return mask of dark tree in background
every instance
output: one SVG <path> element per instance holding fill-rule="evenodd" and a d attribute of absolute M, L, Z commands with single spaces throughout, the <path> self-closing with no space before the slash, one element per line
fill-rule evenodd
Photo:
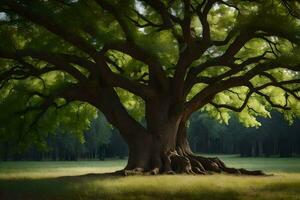
<path fill-rule="evenodd" d="M 200 112 L 196 112 L 190 117 L 188 128 L 188 141 L 193 152 L 209 154 L 233 154 L 245 157 L 291 157 L 300 155 L 300 134 L 298 133 L 300 128 L 300 121 L 296 120 L 292 125 L 288 124 L 279 113 L 272 113 L 272 119 L 259 119 L 262 123 L 262 127 L 245 128 L 234 115 L 228 125 L 217 122 L 206 113 Z M 75 136 L 67 131 L 56 131 L 46 136 L 42 141 L 28 144 L 26 149 L 20 150 L 14 147 L 18 145 L 14 140 L 0 137 L 0 160 L 88 160 L 121 159 L 125 159 L 128 155 L 128 150 L 126 144 L 122 139 L 117 129 L 111 127 L 104 117 L 99 113 L 98 117 L 92 121 L 91 126 L 88 130 L 84 132 L 82 139 Z"/>
<path fill-rule="evenodd" d="M 229 125 L 221 124 L 212 119 L 205 113 L 196 112 L 191 116 L 188 132 L 191 149 L 196 152 L 219 154 L 239 154 L 243 157 L 267 157 L 271 156 L 278 157 L 285 157 L 300 156 L 300 136 L 299 132 L 300 126 L 300 121 L 296 120 L 293 124 L 289 125 L 278 112 L 274 112 L 271 119 L 264 119 L 266 118 L 259 119 L 263 125 L 258 128 L 256 127 L 246 128 L 240 123 L 236 117 L 233 117 L 230 121 Z"/>
<path fill-rule="evenodd" d="M 259 116 L 268 117 L 271 109 L 282 111 L 287 120 L 291 121 L 300 115 L 299 43 L 300 39 L 300 27 L 298 19 L 290 5 L 298 6 L 297 0 L 292 4 L 277 0 L 260 1 L 212 0 L 135 0 L 71 0 L 0 0 L 1 22 L 0 32 L 1 84 L 1 134 L 5 135 L 19 133 L 15 138 L 23 143 L 27 138 L 38 141 L 42 135 L 58 127 L 64 127 L 80 137 L 82 131 L 96 115 L 95 107 L 100 110 L 111 124 L 118 129 L 129 147 L 129 158 L 124 173 L 191 173 L 204 174 L 208 171 L 253 174 L 261 174 L 263 172 L 229 168 L 218 158 L 207 158 L 193 154 L 187 140 L 187 122 L 192 113 L 200 109 L 217 119 L 227 124 L 232 112 L 248 127 L 261 125 L 255 118 Z M 145 118 L 145 123 L 141 123 L 142 114 Z"/>

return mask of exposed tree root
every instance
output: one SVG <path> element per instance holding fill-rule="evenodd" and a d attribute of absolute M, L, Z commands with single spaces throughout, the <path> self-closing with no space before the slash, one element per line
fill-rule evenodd
<path fill-rule="evenodd" d="M 187 153 L 180 152 L 180 154 L 176 151 L 169 152 L 164 154 L 163 157 L 163 162 L 162 166 L 158 167 L 154 167 L 150 169 L 139 168 L 139 167 L 131 169 L 125 169 L 117 172 L 118 174 L 127 176 L 130 175 L 146 175 L 169 174 L 185 174 L 198 175 L 196 174 L 202 175 L 216 173 L 224 173 L 240 175 L 244 175 L 261 176 L 266 175 L 265 173 L 259 170 L 253 171 L 248 170 L 241 168 L 240 169 L 227 167 L 219 158 L 209 158 Z"/>
<path fill-rule="evenodd" d="M 259 170 L 252 171 L 241 168 L 240 169 L 227 167 L 219 158 L 207 158 L 199 156 L 196 156 L 192 155 L 192 157 L 198 160 L 203 165 L 205 170 L 219 173 L 223 172 L 231 174 L 235 174 L 250 175 L 266 175 L 265 173 Z"/>

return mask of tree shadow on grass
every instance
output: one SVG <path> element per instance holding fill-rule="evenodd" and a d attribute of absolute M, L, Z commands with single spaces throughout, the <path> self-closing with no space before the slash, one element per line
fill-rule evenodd
<path fill-rule="evenodd" d="M 111 199 L 124 199 L 128 200 L 135 199 L 153 199 L 157 200 L 166 199 L 172 199 L 177 200 L 181 199 L 222 200 L 232 200 L 249 199 L 254 199 L 258 197 L 261 199 L 268 199 L 268 196 L 279 200 L 282 197 L 296 195 L 300 193 L 300 181 L 288 182 L 273 182 L 262 187 L 257 187 L 252 191 L 244 191 L 233 188 L 221 187 L 212 187 L 202 182 L 194 182 L 189 185 L 185 182 L 181 182 L 181 179 L 162 179 L 158 182 L 152 182 L 145 176 L 141 177 L 142 181 L 147 182 L 151 182 L 143 185 L 133 182 L 139 179 L 125 177 L 114 173 L 89 173 L 89 174 L 70 176 L 65 176 L 54 178 L 24 179 L 26 178 L 4 179 L 0 179 L 0 200 L 7 200 L 66 200 Z M 176 183 L 169 189 L 170 183 L 164 184 L 163 180 L 180 180 L 180 182 Z"/>
<path fill-rule="evenodd" d="M 125 176 L 119 174 L 115 172 L 112 172 L 108 173 L 91 173 L 80 175 L 61 176 L 53 179 L 67 181 L 79 179 L 102 179 L 100 180 L 107 179 L 113 179 L 125 177 Z"/>
<path fill-rule="evenodd" d="M 222 200 L 237 200 L 242 199 L 243 193 L 240 191 L 234 189 L 224 188 L 215 188 L 199 183 L 188 185 L 184 182 L 174 183 L 174 185 L 171 189 L 166 187 L 169 183 L 164 185 L 163 181 L 148 183 L 144 185 L 140 185 L 134 182 L 135 178 L 131 179 L 114 173 L 92 173 L 88 174 L 73 176 L 65 176 L 54 178 L 26 179 L 0 179 L 0 200 L 7 200 L 71 200 L 76 199 L 80 200 L 97 199 L 124 199 L 128 200 L 135 199 L 153 199 L 157 200 L 166 199 L 172 199 L 177 200 L 181 199 Z M 142 181 L 146 182 L 148 181 L 147 177 L 143 176 Z M 127 182 L 129 179 L 134 181 L 130 182 Z M 202 179 L 200 175 L 198 179 Z"/>
<path fill-rule="evenodd" d="M 183 183 L 185 182 L 175 183 L 176 187 L 171 187 L 175 190 L 168 189 L 168 184 L 164 185 L 163 182 L 158 182 L 159 186 L 153 187 L 153 182 L 145 186 L 141 186 L 135 183 L 131 186 L 130 183 L 123 188 L 119 183 L 128 180 L 128 177 L 121 176 L 114 173 L 89 173 L 89 174 L 70 176 L 65 176 L 54 178 L 26 179 L 0 179 L 0 200 L 35 200 L 39 199 L 44 200 L 62 200 L 66 199 L 70 200 L 77 199 L 83 200 L 92 199 L 124 199 L 128 200 L 135 199 L 153 199 L 157 200 L 164 199 L 172 199 L 176 200 L 182 199 L 235 200 L 244 199 L 245 195 L 251 198 L 248 199 L 255 199 L 254 196 L 248 194 L 242 191 L 236 189 L 222 188 L 215 188 L 208 185 L 203 185 L 203 182 L 189 185 L 190 187 L 179 188 L 187 184 Z M 266 199 L 264 193 L 270 193 L 274 192 L 291 194 L 292 193 L 296 194 L 300 187 L 300 181 L 298 182 L 288 183 L 271 183 L 262 188 L 258 186 L 253 192 L 262 198 L 260 199 Z M 143 176 L 145 183 L 149 180 L 147 177 Z M 202 179 L 200 175 L 198 179 Z M 135 178 L 130 180 L 136 180 Z"/>
<path fill-rule="evenodd" d="M 70 176 L 64 176 L 52 178 L 14 178 L 0 179 L 0 200 L 44 200 L 69 199 L 83 199 L 75 194 L 81 189 L 76 185 L 80 185 L 98 180 L 103 181 L 108 180 L 112 180 L 117 178 L 121 178 L 121 176 L 114 173 L 89 173 L 89 174 Z"/>

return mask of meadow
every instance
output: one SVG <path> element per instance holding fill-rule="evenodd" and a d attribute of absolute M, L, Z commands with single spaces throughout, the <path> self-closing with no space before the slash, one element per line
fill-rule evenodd
<path fill-rule="evenodd" d="M 241 167 L 249 169 L 261 169 L 274 176 L 257 177 L 251 176 L 242 176 L 219 174 L 201 176 L 181 175 L 141 176 L 131 176 L 127 177 L 111 176 L 105 175 L 105 173 L 112 172 L 123 168 L 127 160 L 87 161 L 83 161 L 55 162 L 51 161 L 31 162 L 24 161 L 18 162 L 0 162 L 0 200 L 34 200 L 79 199 L 77 200 L 98 199 L 124 199 L 128 200 L 135 199 L 197 199 L 222 200 L 226 199 L 230 200 L 267 199 L 287 199 L 300 200 L 300 158 L 242 158 L 235 155 L 225 156 L 220 156 L 226 162 L 228 166 L 237 167 Z"/>

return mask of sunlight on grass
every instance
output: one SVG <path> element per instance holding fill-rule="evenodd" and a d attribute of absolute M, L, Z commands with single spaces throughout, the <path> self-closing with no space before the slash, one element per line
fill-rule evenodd
<path fill-rule="evenodd" d="M 0 179 L 9 179 L 16 178 L 14 179 L 23 178 L 48 178 L 64 176 L 69 176 L 80 175 L 90 173 L 106 173 L 111 172 L 122 169 L 126 165 L 126 160 L 111 160 L 107 161 L 69 161 L 65 162 L 55 161 L 51 161 L 49 162 L 45 161 L 39 162 L 41 161 L 22 162 L 24 161 L 18 162 L 0 162 Z"/>
<path fill-rule="evenodd" d="M 95 199 L 154 199 L 158 200 L 163 199 L 191 199 L 236 200 L 240 199 L 244 200 L 255 199 L 287 199 L 300 200 L 300 159 L 258 158 L 242 158 L 234 156 L 220 156 L 228 165 L 236 167 L 244 167 L 252 169 L 262 169 L 270 173 L 274 173 L 274 176 L 259 177 L 243 176 L 236 176 L 221 174 L 202 176 L 178 175 L 172 176 L 168 175 L 156 176 L 137 176 L 129 177 L 105 176 L 101 173 L 111 172 L 120 169 L 125 166 L 126 160 L 92 161 L 66 162 L 4 162 L 0 163 L 0 199 L 32 200 L 39 199 L 51 200 L 60 199 L 78 199 L 82 200 Z"/>
<path fill-rule="evenodd" d="M 127 160 L 109 160 L 105 161 L 52 161 L 48 161 L 14 162 L 0 162 L 0 179 L 23 178 L 48 178 L 64 176 L 80 175 L 90 173 L 104 173 L 111 172 L 122 169 L 126 164 Z M 252 170 L 261 169 L 269 173 L 300 173 L 300 158 L 242 158 L 235 155 L 216 155 L 219 157 L 229 166 L 239 168 L 246 168 Z"/>
<path fill-rule="evenodd" d="M 144 198 L 149 197 L 160 199 L 175 198 L 182 199 L 186 198 L 193 199 L 197 199 L 201 197 L 205 199 L 237 199 L 260 198 L 264 199 L 267 195 L 269 198 L 276 199 L 279 197 L 292 198 L 296 198 L 299 193 L 300 175 L 291 174 L 287 175 L 283 175 L 270 177 L 244 177 L 224 175 L 200 176 L 169 176 L 147 177 L 133 177 L 121 178 L 105 181 L 96 180 L 89 182 L 86 188 L 85 194 L 81 194 L 84 199 L 89 199 L 98 196 L 106 197 L 111 196 L 117 197 L 125 196 L 129 199 L 134 199 L 137 194 L 143 196 Z M 83 185 L 80 184 L 76 186 L 80 189 Z"/>

